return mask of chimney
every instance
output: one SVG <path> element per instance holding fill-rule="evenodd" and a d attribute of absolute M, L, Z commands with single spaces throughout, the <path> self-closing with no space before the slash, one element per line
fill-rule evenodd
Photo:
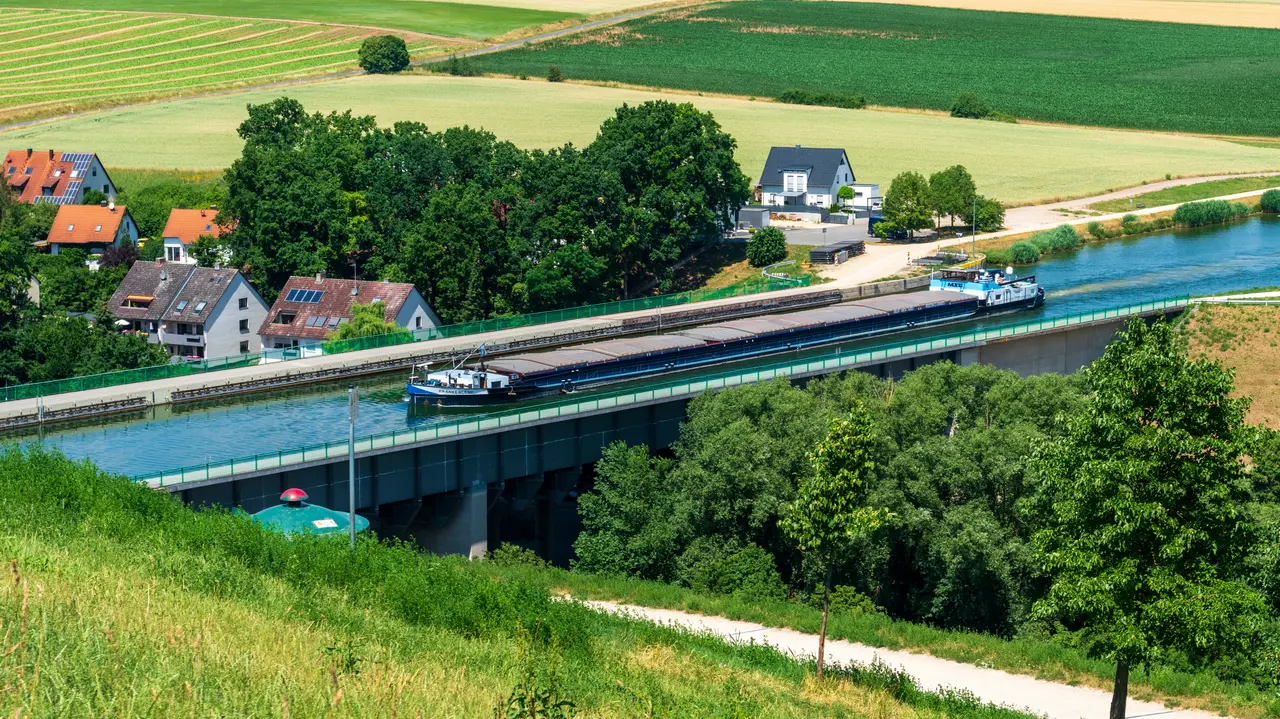
<path fill-rule="evenodd" d="M 161 269 L 160 278 L 161 282 L 167 281 L 167 271 Z"/>
<path fill-rule="evenodd" d="M 206 216 L 206 212 L 205 210 L 201 210 L 200 212 L 200 216 L 203 218 L 207 217 Z"/>
<path fill-rule="evenodd" d="M 49 158 L 51 161 L 55 158 L 54 157 L 55 154 L 53 149 L 51 149 L 47 152 L 49 152 Z"/>
<path fill-rule="evenodd" d="M 324 277 L 324 272 L 317 272 L 315 276 L 315 280 L 316 284 L 322 284 Z"/>
<path fill-rule="evenodd" d="M 155 265 L 158 267 L 163 266 L 164 262 L 162 258 L 157 257 L 155 261 Z"/>
<path fill-rule="evenodd" d="M 27 158 L 29 159 L 31 158 L 33 153 L 33 149 L 31 148 L 27 148 Z"/>
<path fill-rule="evenodd" d="M 354 297 L 358 295 L 358 285 L 354 284 L 353 285 L 351 289 L 350 294 Z"/>

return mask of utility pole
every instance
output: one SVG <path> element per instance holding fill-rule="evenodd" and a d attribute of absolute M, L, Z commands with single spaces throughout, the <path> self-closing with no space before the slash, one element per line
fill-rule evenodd
<path fill-rule="evenodd" d="M 348 387 L 349 407 L 349 443 L 348 450 L 349 458 L 348 462 L 349 478 L 349 523 L 350 543 L 353 550 L 356 546 L 356 488 L 355 437 L 355 427 L 358 416 L 358 410 L 359 396 L 356 388 L 353 384 Z"/>

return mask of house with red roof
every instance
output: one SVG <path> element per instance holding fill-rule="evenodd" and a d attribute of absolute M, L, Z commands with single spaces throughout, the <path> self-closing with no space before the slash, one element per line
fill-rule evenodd
<path fill-rule="evenodd" d="M 126 242 L 137 243 L 139 229 L 125 206 L 108 202 L 101 205 L 82 205 L 68 204 L 60 206 L 45 242 L 51 254 L 59 254 L 63 248 L 78 247 L 85 250 L 91 257 L 102 254 L 108 247 L 118 247 Z"/>
<path fill-rule="evenodd" d="M 439 326 L 440 320 L 412 284 L 334 279 L 318 274 L 314 277 L 291 277 L 276 299 L 259 331 L 264 349 L 299 347 L 319 344 L 340 326 L 352 318 L 352 304 L 382 303 L 384 309 L 384 319 L 412 331 Z"/>
<path fill-rule="evenodd" d="M 96 154 L 63 152 L 52 150 L 37 152 L 29 149 L 8 151 L 0 168 L 0 174 L 19 200 L 26 203 L 38 203 L 45 202 L 63 205 L 82 204 L 86 190 L 96 190 L 105 194 L 109 200 L 115 201 L 117 190 Z"/>
<path fill-rule="evenodd" d="M 164 246 L 164 259 L 169 262 L 193 264 L 195 260 L 190 256 L 190 249 L 200 237 L 207 236 L 216 238 L 233 228 L 218 225 L 218 211 L 216 207 L 207 209 L 172 209 L 162 235 Z"/>

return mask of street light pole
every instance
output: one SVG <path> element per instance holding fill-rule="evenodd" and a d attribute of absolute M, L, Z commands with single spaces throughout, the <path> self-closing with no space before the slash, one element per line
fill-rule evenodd
<path fill-rule="evenodd" d="M 355 427 L 358 416 L 358 391 L 354 385 L 349 385 L 348 391 L 349 401 L 349 442 L 348 451 L 349 459 L 348 463 L 349 479 L 349 529 L 351 548 L 355 549 L 356 539 L 356 486 L 355 439 Z"/>

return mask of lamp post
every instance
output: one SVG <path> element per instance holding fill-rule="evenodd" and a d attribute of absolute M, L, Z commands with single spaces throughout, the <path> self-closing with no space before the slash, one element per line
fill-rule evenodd
<path fill-rule="evenodd" d="M 349 445 L 348 449 L 349 491 L 349 528 L 351 548 L 355 549 L 356 539 L 356 469 L 354 440 L 355 442 L 355 427 L 358 416 L 358 410 L 359 396 L 356 388 L 353 384 L 348 387 L 349 407 Z"/>

